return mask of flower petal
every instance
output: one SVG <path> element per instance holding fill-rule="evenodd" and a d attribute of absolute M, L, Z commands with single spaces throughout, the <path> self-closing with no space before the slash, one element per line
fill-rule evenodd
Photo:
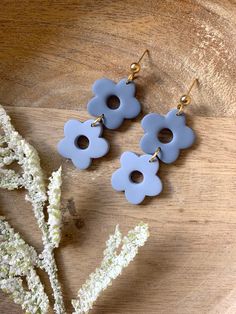
<path fill-rule="evenodd" d="M 153 154 L 157 149 L 157 148 L 161 146 L 161 142 L 158 139 L 156 135 L 157 134 L 151 133 L 147 133 L 145 134 L 144 134 L 140 141 L 140 147 L 145 153 L 149 154 Z"/>
<path fill-rule="evenodd" d="M 94 137 L 98 137 L 102 134 L 103 130 L 103 128 L 101 124 L 98 124 L 94 126 L 92 126 L 92 124 L 94 121 L 93 119 L 89 119 L 82 123 L 81 128 L 82 134 L 88 137 L 89 139 Z"/>
<path fill-rule="evenodd" d="M 179 128 L 179 132 L 176 140 L 177 144 L 180 149 L 185 149 L 189 147 L 194 143 L 195 139 L 195 135 L 194 131 L 190 128 L 186 126 L 180 129 Z"/>
<path fill-rule="evenodd" d="M 91 158 L 99 158 L 105 155 L 106 155 L 109 150 L 109 145 L 108 141 L 103 138 L 92 138 L 88 150 L 88 156 L 89 154 Z"/>
<path fill-rule="evenodd" d="M 183 126 L 186 124 L 186 117 L 184 113 L 180 114 L 182 115 L 177 115 L 178 111 L 178 109 L 172 109 L 167 113 L 165 117 L 166 119 L 167 125 L 168 123 L 168 128 L 172 129 L 171 128 L 171 127 L 173 128 Z"/>
<path fill-rule="evenodd" d="M 128 188 L 126 188 L 125 193 L 126 199 L 131 203 L 136 205 L 141 203 L 144 200 L 145 196 L 145 192 L 142 190 L 137 191 L 136 183 L 131 185 L 130 184 Z"/>
<path fill-rule="evenodd" d="M 83 123 L 76 119 L 71 119 L 67 121 L 64 126 L 64 133 L 66 137 L 73 137 L 77 136 L 80 132 L 81 126 L 82 124 Z"/>
<path fill-rule="evenodd" d="M 139 114 L 141 110 L 141 106 L 139 101 L 134 97 L 122 97 L 121 100 L 121 106 L 123 113 L 124 118 L 129 119 L 135 118 Z"/>
<path fill-rule="evenodd" d="M 144 177 L 146 177 L 151 176 L 156 174 L 159 169 L 159 162 L 157 158 L 154 162 L 150 162 L 150 160 L 152 156 L 150 155 L 143 155 L 139 157 L 139 171 L 145 174 Z"/>
<path fill-rule="evenodd" d="M 71 149 L 72 145 L 70 145 L 67 139 L 68 138 L 63 138 L 62 141 L 61 139 L 57 145 L 57 149 L 60 155 L 66 158 L 70 158 L 71 154 Z"/>
<path fill-rule="evenodd" d="M 126 187 L 130 185 L 129 174 L 129 173 L 122 168 L 117 169 L 112 175 L 111 182 L 113 188 L 117 191 L 123 191 L 127 188 Z"/>
<path fill-rule="evenodd" d="M 136 90 L 136 86 L 134 82 L 130 82 L 129 84 L 125 83 L 127 82 L 127 79 L 121 79 L 116 85 L 116 95 L 120 98 L 122 98 L 124 95 L 130 97 L 134 97 L 135 95 Z"/>
<path fill-rule="evenodd" d="M 143 188 L 146 195 L 149 196 L 155 196 L 161 193 L 162 189 L 162 183 L 159 177 L 153 174 L 149 174 L 149 175 L 145 177 L 144 186 Z"/>
<path fill-rule="evenodd" d="M 129 171 L 133 171 L 134 169 L 133 170 L 134 165 L 136 165 L 138 161 L 139 156 L 136 154 L 132 152 L 128 151 L 125 151 L 121 156 L 120 160 L 121 166 L 125 169 Z"/>
<path fill-rule="evenodd" d="M 177 145 L 174 145 L 172 144 L 173 140 L 172 142 L 167 144 L 162 144 L 166 146 L 163 149 L 161 146 L 161 150 L 158 156 L 159 156 L 160 160 L 164 161 L 163 162 L 168 164 L 173 162 L 178 158 L 180 151 Z"/>
<path fill-rule="evenodd" d="M 115 91 L 116 87 L 116 85 L 112 80 L 105 78 L 101 78 L 103 79 L 96 80 L 93 85 L 92 88 L 93 93 L 98 96 L 100 96 L 105 99 L 111 95 L 113 95 Z"/>
<path fill-rule="evenodd" d="M 122 123 L 124 119 L 122 114 L 118 111 L 120 109 L 114 110 L 112 110 L 108 108 L 104 114 L 104 125 L 109 129 L 115 129 L 119 127 Z"/>
<path fill-rule="evenodd" d="M 90 159 L 86 154 L 80 154 L 78 153 L 76 157 L 75 155 L 72 159 L 72 161 L 75 167 L 82 170 L 87 169 L 90 165 L 92 161 L 91 157 Z"/>
<path fill-rule="evenodd" d="M 149 114 L 148 114 L 143 118 L 141 122 L 141 126 L 142 126 L 145 132 L 150 132 L 154 133 L 166 127 L 165 122 L 165 117 L 164 117 L 161 115 L 155 113 L 151 113 Z"/>
<path fill-rule="evenodd" d="M 87 109 L 89 113 L 93 116 L 97 117 L 106 112 L 107 108 L 106 101 L 101 97 L 96 96 L 90 100 L 87 105 Z"/>

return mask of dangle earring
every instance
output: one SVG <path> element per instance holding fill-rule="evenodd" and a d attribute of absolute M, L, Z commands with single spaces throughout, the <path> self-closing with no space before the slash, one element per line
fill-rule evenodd
<path fill-rule="evenodd" d="M 162 183 L 157 174 L 159 167 L 159 160 L 160 160 L 168 164 L 174 162 L 178 157 L 181 149 L 185 149 L 189 147 L 194 143 L 195 137 L 193 130 L 186 125 L 186 118 L 184 112 L 184 108 L 191 103 L 190 92 L 197 80 L 196 78 L 192 83 L 187 93 L 187 94 L 181 96 L 177 108 L 171 110 L 164 116 L 154 113 L 147 114 L 142 120 L 141 124 L 144 131 L 144 135 L 141 139 L 140 146 L 146 155 L 139 156 L 132 152 L 125 152 L 122 154 L 120 159 L 121 167 L 113 173 L 111 181 L 112 187 L 117 191 L 124 191 L 127 200 L 133 204 L 139 204 L 144 200 L 145 196 L 157 196 L 162 190 Z M 171 140 L 166 142 L 161 137 L 162 131 L 168 131 L 171 135 Z M 141 182 L 134 177 L 138 174 L 141 178 Z"/>
<path fill-rule="evenodd" d="M 109 129 L 115 129 L 121 126 L 124 119 L 133 119 L 141 112 L 141 106 L 135 95 L 136 88 L 133 80 L 137 78 L 137 74 L 141 69 L 140 62 L 148 51 L 146 49 L 138 61 L 131 64 L 128 79 L 123 79 L 119 82 L 117 84 L 111 80 L 105 78 L 97 80 L 92 86 L 92 90 L 95 96 L 90 100 L 87 106 L 87 110 L 91 115 L 96 117 L 95 120 L 88 120 L 84 122 L 74 119 L 69 120 L 65 123 L 64 130 L 65 137 L 59 142 L 57 147 L 59 154 L 66 158 L 71 159 L 75 167 L 81 169 L 85 169 L 89 167 L 92 161 L 92 159 L 104 156 L 109 150 L 109 146 L 108 141 L 101 137 L 103 129 L 103 125 Z"/>

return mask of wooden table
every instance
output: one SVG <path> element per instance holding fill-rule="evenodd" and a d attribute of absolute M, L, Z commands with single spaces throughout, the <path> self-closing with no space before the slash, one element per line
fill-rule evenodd
<path fill-rule="evenodd" d="M 63 223 L 63 237 L 61 245 L 56 254 L 68 313 L 72 310 L 70 301 L 87 277 L 101 261 L 105 241 L 117 223 L 125 233 L 141 220 L 149 223 L 151 236 L 137 258 L 99 299 L 91 313 L 101 314 L 162 313 L 168 314 L 211 313 L 236 313 L 236 186 L 235 103 L 236 53 L 235 48 L 236 4 L 234 0 L 124 1 L 26 1 L 2 0 L 0 6 L 0 101 L 11 116 L 16 129 L 38 150 L 46 176 L 63 164 L 63 192 L 62 197 Z M 140 153 L 139 140 L 143 133 L 140 124 L 141 118 L 148 112 L 165 113 L 176 105 L 180 96 L 185 93 L 194 76 L 199 78 L 199 85 L 192 90 L 192 103 L 187 109 L 189 125 L 197 132 L 197 141 L 193 148 L 182 152 L 180 158 L 172 165 L 162 165 L 159 174 L 164 184 L 164 192 L 158 197 L 148 199 L 140 206 L 129 205 L 122 194 L 115 192 L 110 185 L 111 174 L 119 167 L 119 157 L 122 152 L 128 150 Z M 130 63 L 136 60 L 147 47 L 150 51 L 150 56 L 143 59 L 141 72 L 137 80 L 138 88 L 137 95 L 142 104 L 143 112 L 135 121 L 126 121 L 119 130 L 105 132 L 105 137 L 111 142 L 111 150 L 107 156 L 94 162 L 88 171 L 78 171 L 67 161 L 57 154 L 56 145 L 63 135 L 63 125 L 68 118 L 89 119 L 85 104 L 92 98 L 91 86 L 96 79 L 106 77 L 116 81 L 128 75 Z M 30 206 L 24 202 L 24 193 L 0 191 L 1 212 L 29 243 L 41 250 L 41 236 L 38 230 Z M 21 313 L 21 309 L 12 303 L 10 299 L 1 293 L 0 313 Z"/>

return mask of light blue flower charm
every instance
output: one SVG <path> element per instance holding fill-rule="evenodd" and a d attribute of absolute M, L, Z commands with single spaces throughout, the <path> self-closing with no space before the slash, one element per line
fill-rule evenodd
<path fill-rule="evenodd" d="M 110 129 L 115 129 L 119 127 L 122 123 L 124 119 L 130 119 L 134 118 L 139 114 L 141 110 L 141 106 L 139 102 L 135 96 L 135 83 L 131 82 L 127 85 L 127 79 L 123 79 L 117 84 L 110 80 L 105 78 L 95 81 L 92 88 L 95 97 L 91 99 L 87 106 L 88 112 L 93 116 L 97 117 L 103 114 L 105 119 L 103 121 L 105 126 Z M 109 106 L 109 99 L 112 97 L 117 97 L 119 102 L 118 107 L 114 109 Z"/>
<path fill-rule="evenodd" d="M 130 203 L 134 204 L 138 204 L 142 202 L 146 196 L 155 196 L 159 194 L 162 190 L 162 182 L 156 174 L 159 168 L 159 162 L 157 159 L 153 162 L 150 162 L 151 155 L 145 155 L 139 156 L 132 152 L 124 152 L 121 156 L 120 161 L 121 167 L 113 173 L 111 181 L 113 188 L 118 191 L 125 191 L 126 198 Z M 134 172 L 138 172 L 142 174 L 142 182 L 137 183 L 132 180 L 132 175 Z"/>
<path fill-rule="evenodd" d="M 59 142 L 57 147 L 59 154 L 66 158 L 71 159 L 75 167 L 81 169 L 85 169 L 89 167 L 92 161 L 92 158 L 98 158 L 104 156 L 108 152 L 109 148 L 109 144 L 105 139 L 100 137 L 103 129 L 101 125 L 99 124 L 92 126 L 93 120 L 88 120 L 83 123 L 76 119 L 68 120 L 64 126 L 64 131 L 65 137 Z M 87 142 L 86 147 L 81 146 L 80 141 L 81 138 L 85 138 Z"/>
<path fill-rule="evenodd" d="M 179 109 L 174 109 L 170 111 L 164 116 L 154 113 L 149 114 L 144 117 L 141 123 L 145 133 L 140 142 L 140 146 L 142 150 L 146 153 L 150 154 L 154 154 L 157 149 L 160 148 L 160 151 L 158 155 L 159 159 L 166 163 L 172 163 L 179 157 L 180 149 L 184 149 L 189 147 L 193 144 L 195 139 L 195 135 L 192 129 L 186 126 L 186 119 L 184 113 L 180 115 L 177 115 Z M 168 129 L 172 134 L 172 140 L 167 143 L 163 143 L 158 137 L 162 129 Z"/>

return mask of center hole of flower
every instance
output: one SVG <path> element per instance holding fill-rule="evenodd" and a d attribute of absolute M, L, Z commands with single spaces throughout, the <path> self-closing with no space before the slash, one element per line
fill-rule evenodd
<path fill-rule="evenodd" d="M 130 177 L 131 181 L 135 183 L 140 183 L 142 182 L 144 178 L 142 173 L 141 172 L 136 170 L 136 171 L 131 172 Z"/>
<path fill-rule="evenodd" d="M 163 128 L 158 134 L 158 138 L 160 141 L 161 142 L 165 144 L 171 142 L 173 138 L 173 134 L 171 130 L 167 128 Z"/>
<path fill-rule="evenodd" d="M 75 140 L 75 144 L 78 148 L 83 149 L 84 149 L 88 148 L 89 144 L 89 140 L 86 136 L 82 135 L 78 136 Z"/>
<path fill-rule="evenodd" d="M 115 110 L 119 108 L 120 104 L 120 100 L 117 96 L 113 95 L 111 96 L 107 99 L 107 104 L 108 108 L 113 109 L 111 110 Z"/>

